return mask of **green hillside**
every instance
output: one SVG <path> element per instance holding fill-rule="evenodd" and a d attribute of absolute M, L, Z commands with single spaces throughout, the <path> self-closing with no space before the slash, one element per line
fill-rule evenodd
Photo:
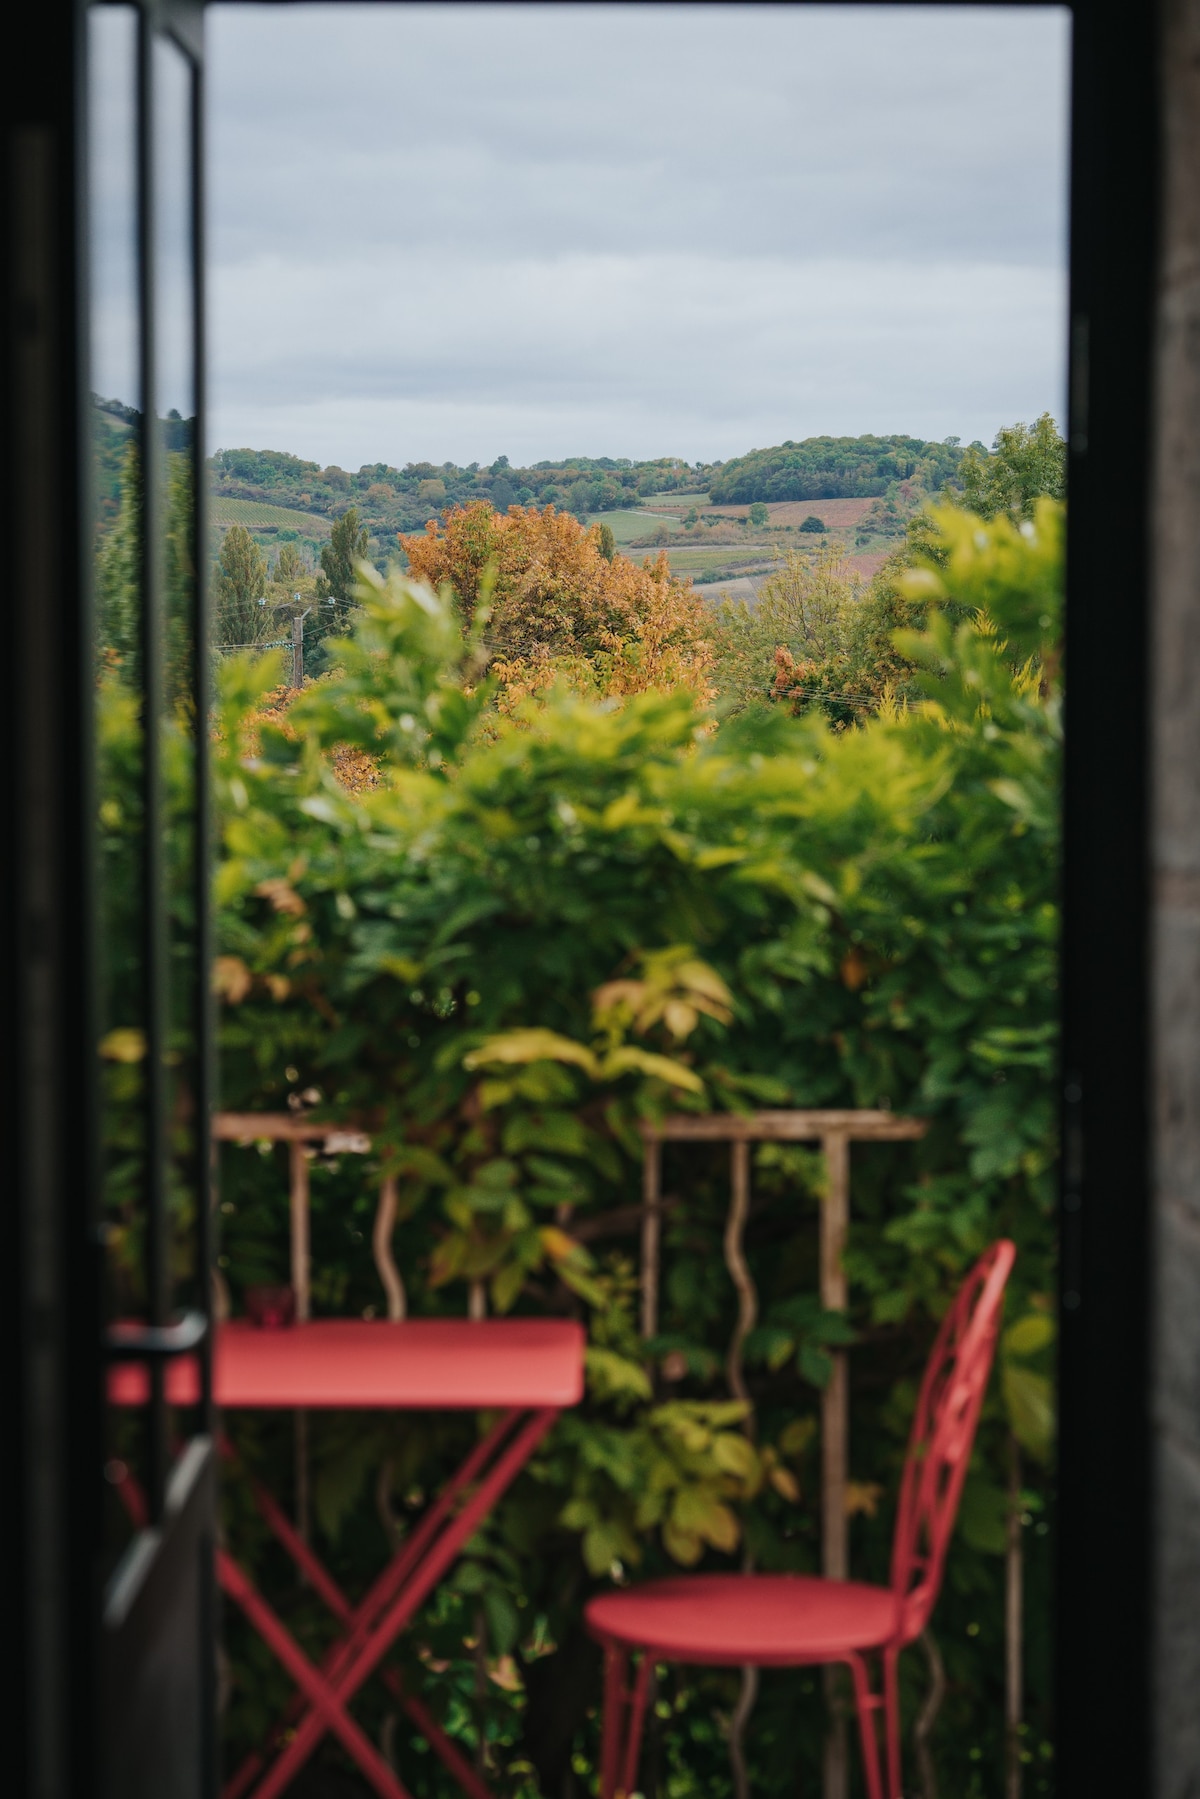
<path fill-rule="evenodd" d="M 209 501 L 209 522 L 221 532 L 234 524 L 244 525 L 253 534 L 270 534 L 286 541 L 296 536 L 320 540 L 329 537 L 332 519 L 270 503 L 216 494 Z"/>
<path fill-rule="evenodd" d="M 211 557 L 231 525 L 244 526 L 272 567 L 283 544 L 292 543 L 313 572 L 334 523 L 353 507 L 367 535 L 367 555 L 382 569 L 398 553 L 398 536 L 422 531 L 428 519 L 442 520 L 452 508 L 485 501 L 500 512 L 513 505 L 553 506 L 586 521 L 600 520 L 611 528 L 617 549 L 637 560 L 665 549 L 673 571 L 705 583 L 772 566 L 791 544 L 812 542 L 796 534 L 822 528 L 842 555 L 882 559 L 917 506 L 948 483 L 959 487 L 971 461 L 955 439 L 939 444 L 906 435 L 851 438 L 816 437 L 749 452 L 726 462 L 689 464 L 677 457 L 642 459 L 578 456 L 515 467 L 502 455 L 490 465 L 419 462 L 363 465 L 355 473 L 274 450 L 220 450 L 208 460 Z M 93 409 L 98 523 L 102 535 L 115 520 L 130 449 L 136 439 L 140 415 L 120 402 L 96 398 Z M 169 446 L 178 449 L 190 438 L 191 422 L 174 417 L 163 422 Z"/>
<path fill-rule="evenodd" d="M 512 505 L 553 505 L 580 518 L 637 506 L 649 492 L 704 493 L 707 473 L 671 456 L 641 463 L 626 459 L 578 457 L 515 469 L 503 455 L 488 467 L 412 461 L 400 468 L 381 463 L 363 466 L 354 474 L 333 464 L 325 468 L 283 452 L 242 449 L 217 452 L 208 462 L 214 502 L 240 500 L 296 510 L 306 515 L 335 519 L 354 504 L 370 535 L 386 543 L 399 532 L 421 531 L 429 518 L 442 516 L 447 508 L 486 499 L 500 512 Z"/>
<path fill-rule="evenodd" d="M 709 482 L 711 501 L 721 504 L 820 499 L 882 497 L 894 483 L 909 482 L 931 494 L 953 478 L 964 453 L 957 439 L 934 443 L 903 436 L 856 438 L 817 437 L 750 452 L 723 464 Z"/>

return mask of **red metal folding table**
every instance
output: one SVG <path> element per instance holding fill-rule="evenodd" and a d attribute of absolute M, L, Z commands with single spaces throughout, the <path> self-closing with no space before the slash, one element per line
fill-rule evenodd
<path fill-rule="evenodd" d="M 215 1343 L 214 1392 L 220 1408 L 306 1408 L 497 1411 L 501 1413 L 356 1607 L 351 1604 L 270 1494 L 256 1484 L 255 1499 L 266 1521 L 344 1629 L 319 1663 L 313 1664 L 243 1570 L 223 1548 L 218 1553 L 218 1574 L 224 1592 L 238 1604 L 296 1682 L 298 1693 L 284 1741 L 268 1767 L 266 1755 L 251 1757 L 225 1789 L 224 1799 L 269 1799 L 285 1790 L 327 1731 L 338 1738 L 382 1799 L 409 1799 L 393 1770 L 350 1714 L 347 1706 L 535 1450 L 561 1410 L 582 1396 L 584 1332 L 573 1320 L 391 1321 L 324 1320 L 271 1331 L 234 1321 L 221 1326 Z M 472 1799 L 489 1799 L 485 1784 L 417 1697 L 405 1691 L 393 1669 L 383 1677 L 418 1729 Z M 141 1404 L 149 1391 L 146 1367 L 131 1363 L 115 1367 L 109 1392 L 116 1403 Z M 200 1395 L 197 1365 L 180 1359 L 167 1373 L 167 1398 L 174 1405 L 194 1404 Z"/>

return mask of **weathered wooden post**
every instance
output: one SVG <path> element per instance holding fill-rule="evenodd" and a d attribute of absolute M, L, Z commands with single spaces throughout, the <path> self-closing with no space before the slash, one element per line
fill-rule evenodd
<path fill-rule="evenodd" d="M 644 1339 L 657 1335 L 661 1247 L 661 1146 L 664 1141 L 729 1143 L 732 1150 L 731 1173 L 732 1201 L 726 1239 L 726 1256 L 739 1296 L 738 1355 L 730 1360 L 731 1384 L 745 1398 L 740 1366 L 740 1343 L 753 1321 L 753 1294 L 742 1254 L 742 1232 L 749 1213 L 751 1143 L 758 1141 L 819 1142 L 827 1166 L 819 1229 L 819 1291 L 823 1309 L 843 1312 L 849 1302 L 844 1260 L 850 1217 L 850 1144 L 856 1141 L 918 1140 L 927 1130 L 925 1121 L 880 1110 L 799 1109 L 748 1114 L 674 1115 L 657 1126 L 644 1126 L 643 1202 L 641 1252 L 641 1329 Z M 848 1579 L 849 1368 L 845 1350 L 833 1352 L 831 1376 L 821 1398 L 821 1491 L 822 1571 L 828 1579 Z M 848 1735 L 835 1668 L 826 1671 L 825 1693 L 831 1719 L 823 1766 L 823 1799 L 847 1799 L 849 1787 Z M 744 1688 L 738 1727 L 744 1729 L 753 1700 L 752 1683 Z M 741 1754 L 740 1740 L 732 1745 L 736 1782 Z"/>
<path fill-rule="evenodd" d="M 291 622 L 292 654 L 291 687 L 296 690 L 300 689 L 303 683 L 303 622 L 308 610 L 302 613 L 293 615 Z"/>

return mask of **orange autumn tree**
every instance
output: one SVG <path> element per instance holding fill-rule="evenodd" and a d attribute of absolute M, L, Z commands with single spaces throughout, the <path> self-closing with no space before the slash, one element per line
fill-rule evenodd
<path fill-rule="evenodd" d="M 708 699 L 712 658 L 707 608 L 690 583 L 672 576 L 665 554 L 639 565 L 618 554 L 609 561 L 601 552 L 598 526 L 587 530 L 567 513 L 514 506 L 503 516 L 484 501 L 449 510 L 442 525 L 431 519 L 424 535 L 400 536 L 413 576 L 437 589 L 451 587 L 467 623 L 491 585 L 487 637 L 494 673 L 502 682 L 505 708 L 563 678 L 586 691 L 618 696 L 654 689 L 688 687 Z"/>

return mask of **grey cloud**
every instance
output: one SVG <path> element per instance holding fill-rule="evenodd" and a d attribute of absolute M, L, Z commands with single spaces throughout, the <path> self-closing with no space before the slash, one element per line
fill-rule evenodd
<path fill-rule="evenodd" d="M 753 440 L 846 428 L 931 428 L 923 419 L 969 435 L 1059 400 L 1064 201 L 1066 23 L 1060 9 L 586 6 L 241 7 L 211 7 L 211 113 L 216 422 L 220 440 L 265 442 L 264 430 L 303 419 L 313 453 L 348 461 L 494 454 L 531 429 L 554 437 L 528 452 L 656 453 L 665 446 L 620 440 L 621 419 L 682 431 L 669 445 L 683 454 L 732 454 L 747 444 L 726 434 L 759 419 Z"/>
<path fill-rule="evenodd" d="M 213 7 L 215 69 L 223 106 L 216 175 L 222 204 L 217 250 L 247 231 L 257 241 L 320 228 L 328 242 L 397 229 L 416 246 L 454 240 L 468 226 L 478 244 L 683 246 L 712 231 L 740 249 L 806 242 L 817 232 L 827 250 L 846 250 L 883 235 L 887 247 L 1029 259 L 1057 255 L 1062 232 L 1063 18 L 1021 10 L 740 7 L 344 7 L 281 12 L 277 8 Z"/>

